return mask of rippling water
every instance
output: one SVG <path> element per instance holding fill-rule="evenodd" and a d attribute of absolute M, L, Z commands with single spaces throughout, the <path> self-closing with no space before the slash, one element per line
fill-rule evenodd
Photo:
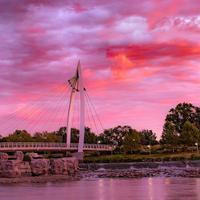
<path fill-rule="evenodd" d="M 200 200 L 200 179 L 194 178 L 144 178 L 140 179 L 98 179 L 88 180 L 74 181 L 58 183 L 36 184 L 29 184 L 7 185 L 0 185 L 0 200 L 180 200 Z"/>

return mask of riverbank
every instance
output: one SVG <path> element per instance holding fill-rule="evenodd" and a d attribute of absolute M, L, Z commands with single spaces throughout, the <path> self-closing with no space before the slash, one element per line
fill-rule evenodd
<path fill-rule="evenodd" d="M 84 159 L 84 163 L 114 163 L 133 162 L 153 162 L 172 161 L 179 161 L 196 160 L 200 160 L 200 154 L 196 152 L 181 152 L 179 153 L 167 153 L 163 154 L 159 153 L 155 154 L 144 154 L 146 155 L 140 154 L 117 154 L 109 155 L 91 156 L 86 156 Z"/>
<path fill-rule="evenodd" d="M 185 162 L 181 161 L 172 161 L 170 162 L 145 162 L 137 163 L 139 162 L 129 163 L 102 163 L 90 164 L 80 163 L 79 168 L 76 174 L 71 175 L 52 175 L 34 176 L 26 177 L 4 178 L 0 178 L 0 184 L 6 184 L 27 183 L 37 183 L 60 182 L 71 181 L 88 180 L 92 180 L 100 178 L 128 178 L 128 179 L 152 177 L 171 177 L 194 178 L 200 178 L 200 161 L 189 161 Z"/>
<path fill-rule="evenodd" d="M 79 180 L 81 179 L 77 176 L 73 176 L 59 175 L 46 175 L 48 176 L 43 176 L 29 177 L 25 177 L 9 178 L 0 178 L 0 184 L 9 184 L 26 183 L 44 183 L 53 182 L 57 182 L 72 181 Z"/>

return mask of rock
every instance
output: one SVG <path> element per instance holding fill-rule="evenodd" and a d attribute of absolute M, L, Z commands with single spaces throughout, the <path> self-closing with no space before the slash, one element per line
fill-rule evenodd
<path fill-rule="evenodd" d="M 44 157 L 36 153 L 31 152 L 33 153 L 26 153 L 25 158 L 26 156 L 26 159 L 30 161 L 34 159 L 41 159 Z"/>
<path fill-rule="evenodd" d="M 8 154 L 6 153 L 0 152 L 0 160 L 8 160 Z"/>
<path fill-rule="evenodd" d="M 50 173 L 58 175 L 60 174 L 67 175 L 71 175 L 75 173 L 78 169 L 78 160 L 75 158 L 60 158 L 56 159 L 51 159 L 50 162 Z"/>
<path fill-rule="evenodd" d="M 68 167 L 68 174 L 71 175 L 76 174 L 74 173 L 78 171 L 78 159 L 74 157 L 70 157 L 68 158 L 63 158 L 65 161 Z"/>
<path fill-rule="evenodd" d="M 32 175 L 34 176 L 47 175 L 49 171 L 50 165 L 50 161 L 47 159 L 34 159 L 36 160 L 31 160 L 30 164 Z"/>
<path fill-rule="evenodd" d="M 23 162 L 25 161 L 21 162 L 20 161 L 19 169 L 21 172 L 21 176 L 31 176 L 32 175 L 31 168 L 29 162 Z"/>
<path fill-rule="evenodd" d="M 61 158 L 59 159 L 50 159 L 50 173 L 53 174 L 57 175 L 62 174 L 68 175 L 68 166 L 66 164 L 65 160 Z"/>
<path fill-rule="evenodd" d="M 15 156 L 17 160 L 23 161 L 24 157 L 24 155 L 22 151 L 17 151 L 16 153 L 15 151 Z"/>
<path fill-rule="evenodd" d="M 20 177 L 21 175 L 20 166 L 20 162 L 16 160 L 2 160 L 0 163 L 0 177 L 6 177 L 11 178 Z"/>

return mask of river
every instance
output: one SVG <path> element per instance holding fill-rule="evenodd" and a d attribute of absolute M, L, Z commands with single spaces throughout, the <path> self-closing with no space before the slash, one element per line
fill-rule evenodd
<path fill-rule="evenodd" d="M 74 181 L 41 184 L 37 183 L 5 185 L 0 185 L 0 200 L 177 200 L 181 199 L 186 200 L 200 200 L 200 178 L 161 178 L 152 178 L 130 179 L 110 179 L 102 178 Z"/>

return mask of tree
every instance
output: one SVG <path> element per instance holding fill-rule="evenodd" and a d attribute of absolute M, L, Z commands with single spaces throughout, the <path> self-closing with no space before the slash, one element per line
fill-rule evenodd
<path fill-rule="evenodd" d="M 33 140 L 36 142 L 45 142 L 45 139 L 42 133 L 38 132 L 36 132 L 33 137 Z"/>
<path fill-rule="evenodd" d="M 130 153 L 128 152 L 132 153 L 134 150 L 138 150 L 139 149 L 141 145 L 140 141 L 141 137 L 140 138 L 140 133 L 135 130 L 132 130 L 126 134 L 123 141 L 123 148 L 126 153 Z"/>
<path fill-rule="evenodd" d="M 65 143 L 66 143 L 66 138 L 67 140 L 66 133 L 66 127 L 61 127 L 57 132 L 57 136 L 59 137 L 59 141 Z M 71 128 L 71 143 L 78 143 L 79 137 L 79 130 L 75 128 Z"/>
<path fill-rule="evenodd" d="M 186 121 L 183 127 L 183 129 L 180 136 L 181 143 L 189 146 L 195 146 L 193 145 L 197 142 L 198 144 L 200 141 L 200 132 L 199 130 L 195 125 L 188 121 Z"/>
<path fill-rule="evenodd" d="M 117 127 L 109 129 L 106 129 L 99 137 L 99 141 L 100 139 L 101 143 L 106 144 L 110 144 L 114 145 L 118 147 L 121 147 L 123 143 L 124 138 L 126 134 L 131 132 L 133 129 L 129 126 L 117 126 Z"/>
<path fill-rule="evenodd" d="M 66 127 L 62 127 L 56 132 L 58 133 L 56 133 L 58 137 L 60 142 L 66 143 Z"/>
<path fill-rule="evenodd" d="M 174 151 L 174 147 L 178 145 L 179 141 L 179 134 L 176 132 L 175 127 L 171 122 L 166 122 L 164 126 L 163 131 L 160 142 L 162 143 L 160 144 L 165 144 L 172 145 Z"/>
<path fill-rule="evenodd" d="M 41 133 L 39 132 L 35 133 L 33 137 L 33 140 L 36 142 L 47 142 L 52 143 L 61 142 L 59 136 L 58 137 L 57 132 L 49 132 L 45 131 Z"/>
<path fill-rule="evenodd" d="M 200 112 L 199 108 L 194 106 L 190 103 L 180 103 L 174 108 L 170 109 L 170 110 L 167 116 L 166 115 L 165 123 L 170 122 L 174 127 L 176 131 L 176 132 L 180 134 L 183 128 L 184 123 L 187 121 L 188 121 L 194 124 L 199 128 L 200 128 L 199 118 L 200 116 Z"/>
<path fill-rule="evenodd" d="M 59 139 L 58 134 L 57 136 L 56 132 L 45 132 L 43 133 L 45 138 L 46 138 L 46 142 L 55 143 L 60 142 Z"/>
<path fill-rule="evenodd" d="M 140 132 L 141 144 L 144 145 L 154 145 L 158 144 L 158 141 L 156 139 L 156 134 L 151 130 L 143 130 Z"/>
<path fill-rule="evenodd" d="M 79 130 L 75 128 L 72 128 L 71 131 L 71 142 L 74 143 L 78 143 L 79 141 Z"/>
<path fill-rule="evenodd" d="M 96 134 L 90 131 L 92 130 L 88 127 L 85 127 L 85 135 L 84 142 L 90 144 L 96 144 L 98 140 L 98 136 L 96 135 L 94 135 Z M 71 128 L 71 143 L 78 143 L 79 141 L 79 130 L 75 128 Z M 66 128 L 64 127 L 63 129 L 62 127 L 59 131 L 59 136 L 60 134 L 64 135 L 64 142 L 66 142 Z"/>
<path fill-rule="evenodd" d="M 90 144 L 97 144 L 98 142 L 98 136 L 94 134 L 96 133 L 91 132 L 91 129 L 87 127 L 85 129 L 85 140 L 84 138 L 85 143 Z"/>
<path fill-rule="evenodd" d="M 197 129 L 199 129 L 200 127 L 200 108 L 195 106 L 190 103 L 181 103 L 176 106 L 176 107 L 171 109 L 166 117 L 161 140 L 162 143 L 167 144 L 175 145 L 180 144 L 191 144 L 193 140 L 193 137 L 194 131 L 196 135 Z"/>
<path fill-rule="evenodd" d="M 195 115 L 195 119 L 194 119 L 196 127 L 199 129 L 200 129 L 200 107 L 195 107 L 195 111 L 196 111 Z"/>
<path fill-rule="evenodd" d="M 7 142 L 32 142 L 33 140 L 33 139 L 29 133 L 25 130 L 17 130 L 12 134 L 11 134 L 3 139 Z"/>

